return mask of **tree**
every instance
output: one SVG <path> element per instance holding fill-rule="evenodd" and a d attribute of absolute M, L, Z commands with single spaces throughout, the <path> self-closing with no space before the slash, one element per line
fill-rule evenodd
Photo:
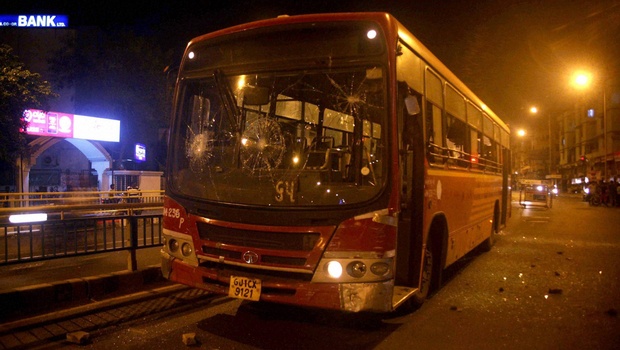
<path fill-rule="evenodd" d="M 42 79 L 40 74 L 30 72 L 14 53 L 12 47 L 2 44 L 0 48 L 0 123 L 0 162 L 5 164 L 3 168 L 8 164 L 14 164 L 20 155 L 26 155 L 28 151 L 26 138 L 21 130 L 25 130 L 27 124 L 22 118 L 24 110 L 28 108 L 40 108 L 46 105 L 48 99 L 56 96 L 52 91 L 50 84 Z"/>

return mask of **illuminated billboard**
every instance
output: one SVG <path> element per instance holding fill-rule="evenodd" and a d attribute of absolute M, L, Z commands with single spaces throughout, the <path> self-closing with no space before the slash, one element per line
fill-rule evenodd
<path fill-rule="evenodd" d="M 24 111 L 23 118 L 28 124 L 26 131 L 27 134 L 32 135 L 82 139 L 98 141 L 120 142 L 120 121 L 111 119 L 77 115 L 66 113 L 47 111 L 32 109 L 28 109 Z"/>
<path fill-rule="evenodd" d="M 146 161 L 146 147 L 145 145 L 140 143 L 136 143 L 135 146 L 135 155 L 134 157 L 137 162 L 142 162 Z"/>
<path fill-rule="evenodd" d="M 48 28 L 64 28 L 68 27 L 68 15 L 0 15 L 0 27 L 24 27 L 29 28 L 33 27 Z"/>

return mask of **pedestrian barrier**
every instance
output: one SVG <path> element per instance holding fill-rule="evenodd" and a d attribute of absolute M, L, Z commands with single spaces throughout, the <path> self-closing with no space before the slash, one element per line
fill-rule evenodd
<path fill-rule="evenodd" d="M 136 190 L 132 192 L 128 191 L 86 191 L 54 192 L 0 193 L 0 216 L 18 208 L 22 209 L 34 207 L 40 209 L 43 207 L 67 207 L 71 209 L 76 206 L 84 206 L 106 204 L 140 203 L 147 204 L 157 203 L 159 204 L 163 203 L 163 190 Z"/>
<path fill-rule="evenodd" d="M 105 203 L 101 192 L 89 192 L 75 193 L 71 196 L 52 199 L 59 205 L 46 203 L 35 205 L 32 198 L 25 198 L 25 194 L 15 194 L 11 201 L 12 206 L 0 208 L 0 266 L 6 265 L 122 250 L 127 250 L 131 253 L 130 270 L 136 270 L 135 250 L 161 245 L 163 240 L 161 219 L 162 221 L 163 196 L 161 192 L 151 193 L 146 192 L 132 198 L 131 204 L 122 200 L 116 203 Z M 11 218 L 34 213 L 41 214 L 42 221 L 32 222 L 12 222 Z M 36 198 L 36 200 L 50 200 L 50 198 Z M 109 192 L 102 192 L 107 196 Z"/>

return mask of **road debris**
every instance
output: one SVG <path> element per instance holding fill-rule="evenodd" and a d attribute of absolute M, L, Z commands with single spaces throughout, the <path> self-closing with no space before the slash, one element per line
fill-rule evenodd
<path fill-rule="evenodd" d="M 66 340 L 72 343 L 81 345 L 86 344 L 90 341 L 90 333 L 82 331 L 78 331 L 74 332 L 68 333 L 66 335 Z"/>
<path fill-rule="evenodd" d="M 196 337 L 196 333 L 192 333 L 194 332 L 190 333 L 186 333 L 182 335 L 182 340 L 184 345 L 188 346 L 195 345 L 197 344 Z"/>

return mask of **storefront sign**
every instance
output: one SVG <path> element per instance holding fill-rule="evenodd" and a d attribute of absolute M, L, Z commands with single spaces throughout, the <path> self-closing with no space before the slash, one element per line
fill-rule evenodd
<path fill-rule="evenodd" d="M 146 147 L 144 144 L 136 143 L 135 146 L 135 160 L 138 162 L 142 162 L 146 161 Z"/>
<path fill-rule="evenodd" d="M 120 142 L 120 121 L 109 119 L 77 115 L 66 113 L 29 109 L 24 111 L 23 118 L 28 124 L 25 133 L 32 135 L 83 139 L 97 141 Z"/>
<path fill-rule="evenodd" d="M 0 27 L 28 27 L 51 28 L 64 28 L 68 27 L 68 15 L 0 15 Z"/>

